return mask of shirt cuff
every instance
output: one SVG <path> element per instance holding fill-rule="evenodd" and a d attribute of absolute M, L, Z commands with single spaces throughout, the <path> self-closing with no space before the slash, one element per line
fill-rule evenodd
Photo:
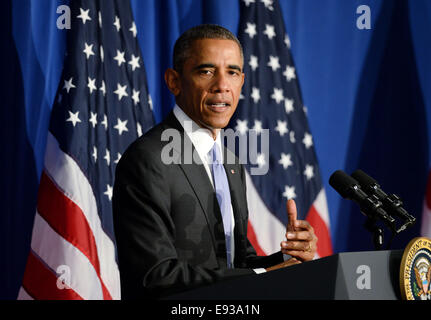
<path fill-rule="evenodd" d="M 252 270 L 257 274 L 264 273 L 266 272 L 266 269 L 264 268 L 257 268 L 255 269 Z"/>
<path fill-rule="evenodd" d="M 291 258 L 293 257 L 291 255 L 283 254 L 283 260 L 286 261 L 290 259 Z"/>

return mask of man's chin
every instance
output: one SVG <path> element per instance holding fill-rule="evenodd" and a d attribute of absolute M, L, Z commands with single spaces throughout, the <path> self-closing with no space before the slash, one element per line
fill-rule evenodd
<path fill-rule="evenodd" d="M 223 129 L 228 125 L 229 121 L 218 121 L 220 122 L 215 122 L 207 123 L 207 128 L 211 130 L 218 130 Z"/>

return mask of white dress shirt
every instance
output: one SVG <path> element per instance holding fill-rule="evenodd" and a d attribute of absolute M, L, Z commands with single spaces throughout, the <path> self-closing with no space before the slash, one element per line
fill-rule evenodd
<path fill-rule="evenodd" d="M 218 133 L 215 141 L 210 130 L 199 126 L 177 105 L 175 105 L 173 112 L 177 119 L 183 127 L 185 132 L 191 141 L 203 163 L 209 179 L 214 189 L 214 184 L 210 165 L 212 161 L 211 152 L 215 142 L 218 145 L 220 151 L 223 152 L 221 144 L 220 132 Z M 235 249 L 234 232 L 235 222 L 233 212 L 232 203 L 230 207 L 231 227 L 231 247 L 232 257 L 235 257 Z M 233 261 L 231 261 L 231 262 L 233 266 Z"/>
<path fill-rule="evenodd" d="M 214 142 L 218 144 L 219 150 L 223 151 L 221 143 L 220 132 L 218 132 L 215 142 L 210 130 L 199 126 L 177 105 L 174 106 L 173 113 L 182 126 L 185 132 L 191 141 L 203 163 L 209 179 L 214 189 L 214 184 L 210 164 L 212 160 L 210 152 L 213 148 Z M 230 207 L 231 217 L 231 228 L 232 226 L 231 235 L 231 247 L 232 257 L 235 257 L 235 249 L 234 232 L 235 222 L 233 212 L 232 203 Z M 252 269 L 257 273 L 262 273 L 267 271 L 263 268 Z M 233 261 L 231 261 L 231 262 L 233 266 Z"/>

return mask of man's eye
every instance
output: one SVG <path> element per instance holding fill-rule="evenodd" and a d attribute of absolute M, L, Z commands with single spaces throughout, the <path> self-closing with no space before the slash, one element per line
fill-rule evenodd
<path fill-rule="evenodd" d="M 200 70 L 200 72 L 199 73 L 203 75 L 208 75 L 212 74 L 212 71 L 210 70 Z"/>

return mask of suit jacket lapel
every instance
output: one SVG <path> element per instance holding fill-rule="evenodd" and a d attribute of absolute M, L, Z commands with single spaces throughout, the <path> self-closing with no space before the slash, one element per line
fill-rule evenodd
<path fill-rule="evenodd" d="M 171 127 L 178 130 L 181 135 L 181 146 L 178 148 L 173 147 L 178 153 L 178 164 L 182 169 L 194 192 L 205 215 L 209 228 L 217 258 L 224 266 L 226 259 L 226 249 L 225 240 L 222 217 L 214 190 L 207 173 L 203 164 L 199 164 L 194 161 L 191 155 L 199 156 L 195 150 L 191 141 L 178 121 L 172 111 L 165 121 Z"/>
<path fill-rule="evenodd" d="M 244 188 L 243 183 L 241 179 L 240 165 L 237 163 L 228 163 L 226 154 L 231 152 L 226 148 L 224 148 L 225 152 L 225 157 L 224 165 L 228 180 L 230 189 L 233 211 L 234 211 L 235 221 L 247 219 L 243 214 L 242 209 L 246 205 L 243 200 L 244 198 Z"/>
<path fill-rule="evenodd" d="M 229 183 L 233 211 L 235 222 L 235 228 L 234 232 L 235 238 L 235 258 L 234 263 L 235 267 L 245 267 L 242 265 L 245 260 L 246 251 L 245 250 L 246 246 L 247 226 L 247 205 L 244 193 L 244 187 L 241 178 L 240 165 L 236 164 L 229 164 L 226 160 L 226 155 L 224 165 Z M 230 152 L 230 151 L 225 148 L 225 152 Z"/>

